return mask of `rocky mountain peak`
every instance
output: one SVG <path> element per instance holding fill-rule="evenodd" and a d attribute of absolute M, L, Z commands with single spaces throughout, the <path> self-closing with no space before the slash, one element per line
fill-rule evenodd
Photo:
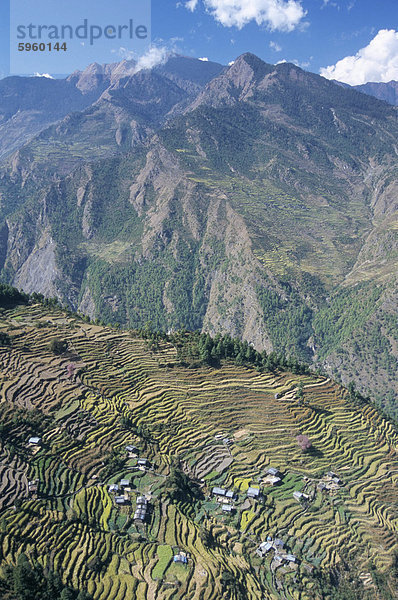
<path fill-rule="evenodd" d="M 116 82 L 121 78 L 133 75 L 136 71 L 136 61 L 132 60 L 121 60 L 123 61 L 107 64 L 91 63 L 82 71 L 76 71 L 69 76 L 68 81 L 72 82 L 82 93 L 86 93 L 91 92 L 99 87 L 106 87 Z"/>

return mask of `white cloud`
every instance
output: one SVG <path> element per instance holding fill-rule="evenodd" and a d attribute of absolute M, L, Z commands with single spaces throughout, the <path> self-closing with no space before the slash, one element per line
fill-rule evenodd
<path fill-rule="evenodd" d="M 330 6 L 338 9 L 339 11 L 340 9 L 339 5 L 335 2 L 331 2 L 331 0 L 323 0 L 323 3 L 321 8 L 325 8 L 326 6 Z"/>
<path fill-rule="evenodd" d="M 36 72 L 34 74 L 35 77 L 42 77 L 50 79 L 54 79 L 55 78 L 50 75 L 51 74 L 45 73 L 41 73 L 43 74 Z"/>
<path fill-rule="evenodd" d="M 271 30 L 277 30 L 289 32 L 299 26 L 306 13 L 301 4 L 301 0 L 202 0 L 206 9 L 218 22 L 227 27 L 237 27 L 239 30 L 252 21 L 254 21 L 259 25 L 265 25 Z M 186 4 L 187 8 L 192 11 L 198 7 L 199 0 L 189 0 Z"/>
<path fill-rule="evenodd" d="M 152 46 L 147 52 L 147 53 L 140 57 L 137 62 L 137 71 L 144 69 L 151 69 L 157 66 L 166 62 L 169 55 L 169 50 L 165 47 L 160 47 Z"/>
<path fill-rule="evenodd" d="M 272 49 L 276 52 L 280 52 L 282 49 L 282 47 L 277 43 L 273 41 L 270 41 L 269 46 Z"/>
<path fill-rule="evenodd" d="M 289 63 L 293 64 L 298 67 L 304 69 L 309 67 L 311 63 L 311 61 L 313 57 L 312 57 L 307 61 L 305 61 L 301 62 L 296 59 L 290 59 L 286 60 L 286 59 L 279 60 L 279 61 L 275 63 L 277 65 Z"/>
<path fill-rule="evenodd" d="M 235 61 L 233 60 L 229 62 L 228 65 L 229 66 L 231 66 L 235 64 Z"/>
<path fill-rule="evenodd" d="M 188 9 L 189 10 L 193 12 L 196 8 L 198 4 L 199 0 L 189 0 L 186 2 L 186 6 Z"/>
<path fill-rule="evenodd" d="M 123 59 L 130 60 L 134 58 L 136 54 L 132 51 L 124 47 L 120 47 L 117 49 L 113 49 L 112 48 L 111 53 L 116 53 Z"/>
<path fill-rule="evenodd" d="M 206 57 L 202 57 L 197 60 L 199 60 L 203 62 L 207 62 L 210 60 Z"/>
<path fill-rule="evenodd" d="M 320 69 L 320 74 L 329 79 L 333 79 L 353 85 L 359 85 L 370 81 L 377 82 L 388 82 L 392 80 L 398 80 L 398 31 L 385 29 L 379 31 L 367 46 L 359 50 L 355 56 L 348 56 L 342 59 L 333 65 Z"/>

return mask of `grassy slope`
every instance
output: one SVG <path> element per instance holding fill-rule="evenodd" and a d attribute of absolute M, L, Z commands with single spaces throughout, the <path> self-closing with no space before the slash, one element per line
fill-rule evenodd
<path fill-rule="evenodd" d="M 1 378 L 0 383 L 2 421 L 9 424 L 9 434 L 1 443 L 2 502 L 1 547 L 4 560 L 12 563 L 20 552 L 35 553 L 44 564 L 51 564 L 75 587 L 86 587 L 96 600 L 172 598 L 216 599 L 222 597 L 220 573 L 227 570 L 238 583 L 238 590 L 228 592 L 225 598 L 322 598 L 307 570 L 311 564 L 327 570 L 346 561 L 368 582 L 368 597 L 378 597 L 366 573 L 371 560 L 381 572 L 389 570 L 393 550 L 398 548 L 398 516 L 395 500 L 398 434 L 370 405 L 360 410 L 348 404 L 345 390 L 322 378 L 293 376 L 287 373 L 265 375 L 229 364 L 217 369 L 186 370 L 175 364 L 175 348 L 164 344 L 157 353 L 149 353 L 143 341 L 115 331 L 88 324 L 60 312 L 49 314 L 37 306 L 9 311 L 3 315 L 1 326 L 14 337 L 12 350 L 0 349 Z M 191 475 L 211 485 L 233 486 L 240 492 L 236 515 L 228 520 L 212 501 L 170 503 L 164 493 L 170 462 L 177 454 Z M 131 522 L 131 508 L 115 509 L 106 484 L 133 473 L 132 502 L 138 493 L 151 493 L 153 510 L 148 524 L 138 528 Z M 297 582 L 293 573 L 280 571 L 274 579 L 268 562 L 255 557 L 255 547 L 269 533 L 281 536 L 302 561 Z M 265 504 L 243 505 L 245 489 L 271 465 L 285 471 L 284 484 L 277 489 L 265 488 Z M 127 460 L 123 451 L 126 443 L 134 443 L 157 466 L 154 472 L 140 477 L 134 470 L 135 459 Z M 333 498 L 316 492 L 316 482 L 332 468 L 347 484 Z M 17 408 L 34 408 L 45 416 L 33 429 L 21 422 L 11 422 Z M 23 501 L 21 509 L 12 510 L 14 499 L 26 496 L 27 478 L 40 478 L 40 499 Z M 53 357 L 47 349 L 48 340 L 56 335 L 69 341 L 71 356 Z M 167 564 L 168 547 L 191 552 L 189 568 Z M 42 433 L 44 446 L 34 457 L 25 444 L 30 434 Z M 309 435 L 315 450 L 303 456 L 294 437 L 299 433 Z M 291 497 L 293 490 L 304 490 L 314 496 L 309 508 L 305 509 Z M 103 465 L 112 450 L 120 450 L 124 460 L 105 474 Z M 301 406 L 293 399 L 298 380 L 302 378 L 307 405 Z M 229 451 L 213 437 L 221 432 L 235 439 Z M 140 436 L 121 428 L 120 415 L 128 416 Z M 89 562 L 97 555 L 103 565 L 99 574 L 90 569 Z M 67 375 L 67 365 L 73 362 L 80 371 L 73 381 Z M 170 584 L 180 580 L 180 587 L 168 587 L 152 577 L 153 571 Z M 275 393 L 285 394 L 285 400 L 274 400 Z M 277 593 L 276 578 L 282 583 Z"/>

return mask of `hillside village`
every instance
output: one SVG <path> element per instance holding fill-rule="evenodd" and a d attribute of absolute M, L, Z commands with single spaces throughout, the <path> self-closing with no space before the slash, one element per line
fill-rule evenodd
<path fill-rule="evenodd" d="M 349 402 L 347 392 L 327 378 L 315 375 L 296 375 L 280 370 L 268 374 L 227 362 L 218 368 L 188 369 L 179 365 L 175 348 L 166 342 L 149 351 L 146 340 L 90 323 L 56 309 L 49 313 L 40 304 L 3 311 L 2 330 L 12 337 L 12 345 L 0 348 L 1 438 L 2 499 L 1 510 L 3 560 L 13 563 L 21 552 L 28 554 L 39 548 L 38 560 L 51 563 L 74 588 L 83 588 L 97 600 L 147 598 L 231 598 L 286 598 L 310 600 L 329 588 L 323 572 L 326 564 L 355 569 L 363 598 L 376 598 L 373 569 L 387 574 L 398 543 L 398 516 L 396 509 L 398 434 L 372 405 L 359 407 Z M 58 355 L 51 352 L 48 341 L 54 337 L 65 340 L 68 350 Z M 57 546 L 57 539 L 68 539 L 68 553 Z"/>

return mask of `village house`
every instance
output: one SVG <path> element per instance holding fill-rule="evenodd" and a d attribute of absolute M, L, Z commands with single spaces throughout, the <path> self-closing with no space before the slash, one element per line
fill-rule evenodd
<path fill-rule="evenodd" d="M 134 455 L 138 456 L 139 452 L 139 449 L 136 447 L 132 445 L 128 445 L 125 447 L 125 451 L 130 454 L 134 454 Z"/>
<path fill-rule="evenodd" d="M 247 497 L 255 499 L 258 499 L 260 496 L 260 490 L 259 488 L 249 487 L 247 491 Z"/>
<path fill-rule="evenodd" d="M 118 484 L 110 484 L 108 488 L 108 491 L 111 493 L 117 493 L 119 491 L 119 487 Z"/>
<path fill-rule="evenodd" d="M 188 563 L 188 559 L 187 555 L 183 552 L 179 552 L 178 554 L 174 555 L 173 561 L 176 563 L 186 564 Z"/>
<path fill-rule="evenodd" d="M 145 469 L 150 467 L 150 463 L 148 459 L 144 458 L 140 458 L 137 462 L 137 466 L 142 470 L 146 470 Z"/>
<path fill-rule="evenodd" d="M 142 495 L 143 496 L 138 496 L 136 502 L 136 509 L 134 515 L 134 521 L 139 522 L 144 522 L 146 518 L 146 516 L 148 505 L 148 501 L 146 497 Z"/>
<path fill-rule="evenodd" d="M 34 480 L 28 481 L 28 493 L 31 495 L 36 495 L 38 492 L 38 488 L 39 480 L 38 479 Z"/>
<path fill-rule="evenodd" d="M 125 496 L 115 496 L 115 503 L 118 505 L 128 505 L 130 504 L 130 500 Z"/>
<path fill-rule="evenodd" d="M 282 481 L 280 477 L 268 475 L 263 481 L 264 485 L 268 485 L 273 486 L 279 485 L 281 482 Z"/>
<path fill-rule="evenodd" d="M 285 544 L 283 540 L 279 538 L 276 538 L 273 543 L 275 550 L 280 550 L 284 548 Z"/>
<path fill-rule="evenodd" d="M 323 481 L 318 484 L 318 490 L 323 491 L 335 492 L 339 490 L 340 486 L 344 485 L 341 479 L 334 473 L 334 472 L 330 471 L 323 477 Z"/>
<path fill-rule="evenodd" d="M 223 441 L 224 444 L 228 446 L 232 445 L 234 441 L 229 438 L 224 438 Z"/>
<path fill-rule="evenodd" d="M 272 467 L 268 469 L 267 472 L 268 475 L 276 477 L 280 477 L 281 474 L 280 474 L 279 470 L 273 467 Z"/>
<path fill-rule="evenodd" d="M 121 488 L 126 488 L 130 486 L 130 480 L 128 479 L 122 479 L 119 484 Z"/>
<path fill-rule="evenodd" d="M 39 437 L 34 436 L 29 438 L 28 443 L 30 445 L 36 446 L 40 446 L 41 444 L 41 438 Z"/>
<path fill-rule="evenodd" d="M 212 495 L 215 496 L 220 496 L 222 497 L 226 495 L 226 490 L 222 488 L 216 487 L 215 486 L 212 490 Z"/>
<path fill-rule="evenodd" d="M 256 554 L 261 558 L 264 558 L 272 549 L 274 553 L 271 564 L 273 569 L 277 568 L 285 563 L 289 563 L 290 566 L 297 568 L 296 566 L 298 561 L 297 557 L 295 555 L 288 552 L 284 551 L 285 544 L 283 540 L 279 538 L 272 539 L 272 538 L 269 534 L 266 541 L 261 543 L 256 550 Z"/>
<path fill-rule="evenodd" d="M 261 543 L 257 549 L 256 552 L 260 557 L 264 557 L 269 551 L 274 550 L 277 555 L 281 556 L 281 552 L 283 549 L 285 544 L 283 540 L 279 538 L 272 539 L 272 538 L 269 534 L 266 541 Z"/>
<path fill-rule="evenodd" d="M 291 554 L 287 554 L 283 555 L 283 557 L 286 561 L 293 563 L 296 563 L 297 561 L 297 559 L 295 555 Z"/>
<path fill-rule="evenodd" d="M 277 564 L 274 565 L 274 567 L 277 567 L 283 564 L 283 559 L 282 555 L 275 553 L 273 558 L 273 562 Z"/>
<path fill-rule="evenodd" d="M 268 541 L 266 542 L 262 542 L 259 546 L 256 551 L 257 555 L 261 557 L 262 559 L 272 548 L 273 550 L 273 543 Z"/>
<path fill-rule="evenodd" d="M 293 491 L 293 496 L 297 501 L 301 502 L 309 499 L 309 496 L 299 491 L 295 491 L 294 493 Z"/>
<path fill-rule="evenodd" d="M 292 554 L 284 554 L 276 553 L 273 558 L 274 564 L 274 568 L 275 568 L 289 562 L 289 566 L 296 568 L 297 568 L 297 558 Z"/>
<path fill-rule="evenodd" d="M 143 523 L 145 521 L 146 517 L 146 510 L 141 510 L 137 508 L 134 514 L 134 521 Z"/>

